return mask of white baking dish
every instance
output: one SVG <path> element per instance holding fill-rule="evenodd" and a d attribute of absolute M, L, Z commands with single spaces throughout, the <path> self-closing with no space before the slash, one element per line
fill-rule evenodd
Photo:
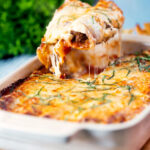
<path fill-rule="evenodd" d="M 150 136 L 150 105 L 147 108 L 132 120 L 124 123 L 106 125 L 102 124 L 82 123 L 74 123 L 43 118 L 33 117 L 31 116 L 12 113 L 0 110 L 0 149 L 16 149 L 21 150 L 25 149 L 48 150 L 56 150 L 60 149 L 65 150 L 74 150 L 78 149 L 95 150 L 139 150 L 143 144 L 147 141 Z M 40 67 L 41 63 L 38 61 L 37 57 L 35 57 L 25 65 L 20 68 L 12 74 L 8 76 L 0 82 L 0 91 L 9 86 L 17 80 L 22 79 L 26 77 L 34 70 Z M 122 48 L 125 54 L 130 53 L 141 50 L 150 48 L 150 38 L 146 36 L 128 35 L 123 35 Z"/>

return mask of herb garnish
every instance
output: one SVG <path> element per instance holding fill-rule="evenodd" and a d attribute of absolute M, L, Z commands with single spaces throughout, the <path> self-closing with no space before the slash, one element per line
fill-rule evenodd
<path fill-rule="evenodd" d="M 30 77 L 39 77 L 40 80 L 47 78 L 53 81 L 55 81 L 59 83 L 62 82 L 60 83 L 64 83 L 64 81 L 56 78 L 56 77 L 53 76 L 48 74 L 38 75 L 40 74 L 31 74 Z"/>
<path fill-rule="evenodd" d="M 131 92 L 132 86 L 127 85 L 126 87 L 130 95 L 130 98 L 128 104 L 129 106 L 131 103 L 135 98 L 135 97 Z"/>
<path fill-rule="evenodd" d="M 126 77 L 130 74 L 131 70 L 129 68 L 128 71 L 126 75 Z"/>
<path fill-rule="evenodd" d="M 109 102 L 111 101 L 105 98 L 109 95 L 111 94 L 107 93 L 103 93 L 102 97 L 95 97 L 97 98 L 93 97 L 88 97 L 86 100 L 86 101 L 91 100 L 99 101 L 102 102 L 106 102 L 104 101 Z"/>
<path fill-rule="evenodd" d="M 150 72 L 150 65 L 146 66 L 141 64 L 140 60 L 150 61 L 150 56 L 147 56 L 143 57 L 145 56 L 141 57 L 137 56 L 135 59 L 138 65 L 139 71 L 144 71 L 144 70 L 148 72 Z"/>
<path fill-rule="evenodd" d="M 112 79 L 115 75 L 115 70 L 113 70 L 112 75 L 108 78 L 106 79 L 108 80 Z"/>
<path fill-rule="evenodd" d="M 120 24 L 118 20 L 116 20 L 117 24 L 117 28 L 120 29 Z"/>
<path fill-rule="evenodd" d="M 46 84 L 53 84 L 58 82 L 47 82 L 43 81 L 45 82 L 41 81 L 36 81 L 38 80 L 34 81 L 28 81 L 29 83 L 33 83 Z"/>
<path fill-rule="evenodd" d="M 134 59 L 136 60 L 138 65 L 139 71 L 143 70 L 142 69 L 140 61 L 140 58 L 138 56 Z"/>
<path fill-rule="evenodd" d="M 39 99 L 40 95 L 40 94 L 42 90 L 44 87 L 41 87 L 34 95 L 30 96 L 26 95 L 25 93 L 20 90 L 18 90 L 16 91 L 20 93 L 28 99 L 38 97 Z"/>
<path fill-rule="evenodd" d="M 102 79 L 102 83 L 105 84 L 106 84 L 105 81 L 105 79 L 109 80 L 113 78 L 115 75 L 115 70 L 113 70 L 112 74 L 109 78 L 108 75 L 104 75 Z"/>
<path fill-rule="evenodd" d="M 80 93 L 93 92 L 96 90 L 97 91 L 105 91 L 109 90 L 116 89 L 116 87 L 114 88 L 99 88 L 88 90 L 78 91 L 74 91 L 71 93 Z"/>
<path fill-rule="evenodd" d="M 94 25 L 94 16 L 90 17 L 92 18 L 92 22 Z"/>
<path fill-rule="evenodd" d="M 35 98 L 39 98 L 40 101 L 43 102 L 46 100 L 50 101 L 51 100 L 55 99 L 56 98 L 61 98 L 62 97 L 60 93 L 59 93 L 55 95 L 51 95 L 47 97 L 46 98 L 41 96 L 41 93 L 44 87 L 42 87 L 33 95 L 29 95 L 29 96 L 25 94 L 25 93 L 20 90 L 17 90 L 17 92 L 22 93 L 22 95 L 26 97 L 28 99 Z"/>
<path fill-rule="evenodd" d="M 115 66 L 120 63 L 119 60 L 120 59 L 117 59 L 109 63 L 109 66 Z"/>
<path fill-rule="evenodd" d="M 109 23 L 112 23 L 112 21 L 105 12 L 107 12 L 107 10 L 105 11 L 101 9 L 102 10 L 98 9 L 96 10 L 95 11 L 103 15 L 108 19 Z"/>
<path fill-rule="evenodd" d="M 96 78 L 92 81 L 85 81 L 81 79 L 77 79 L 77 81 L 80 81 L 78 82 L 83 83 L 89 86 L 89 88 L 91 88 L 95 89 L 96 87 L 94 83 L 96 82 Z"/>
<path fill-rule="evenodd" d="M 112 23 L 112 21 L 108 16 L 107 14 L 100 12 L 102 14 L 108 19 L 109 23 Z"/>
<path fill-rule="evenodd" d="M 105 74 L 102 79 L 102 83 L 105 84 L 105 82 L 104 82 L 107 76 Z"/>
<path fill-rule="evenodd" d="M 79 113 L 85 109 L 79 106 L 78 109 L 77 107 L 78 113 Z"/>
<path fill-rule="evenodd" d="M 123 69 L 127 70 L 126 78 L 131 72 L 132 71 L 128 68 L 122 68 L 119 70 L 125 70 Z"/>
<path fill-rule="evenodd" d="M 105 98 L 109 95 L 111 94 L 107 93 L 103 93 L 103 94 L 102 98 L 101 98 L 103 102 L 106 101 L 106 103 L 109 102 L 111 102 L 111 100 Z"/>
<path fill-rule="evenodd" d="M 130 101 L 129 99 L 128 105 L 130 105 L 135 98 L 135 97 L 132 93 L 130 96 Z"/>

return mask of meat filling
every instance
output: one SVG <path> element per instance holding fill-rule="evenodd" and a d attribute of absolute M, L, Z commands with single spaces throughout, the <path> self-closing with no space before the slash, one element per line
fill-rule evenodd
<path fill-rule="evenodd" d="M 71 33 L 73 36 L 72 41 L 71 39 L 71 43 L 79 46 L 80 45 L 85 43 L 85 45 L 88 41 L 88 38 L 86 34 L 79 32 L 71 31 Z"/>

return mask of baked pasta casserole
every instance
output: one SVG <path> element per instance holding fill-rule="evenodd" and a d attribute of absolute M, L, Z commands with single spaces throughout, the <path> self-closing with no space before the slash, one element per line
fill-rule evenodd
<path fill-rule="evenodd" d="M 0 109 L 11 112 L 30 115 L 74 122 L 87 122 L 102 123 L 107 124 L 124 122 L 129 120 L 133 118 L 138 114 L 150 104 L 150 51 L 146 51 L 142 53 L 134 55 L 129 55 L 111 62 L 107 68 L 102 72 L 95 77 L 91 75 L 87 74 L 74 79 L 61 79 L 57 77 L 48 71 L 44 68 L 35 71 L 28 77 L 19 85 L 13 86 L 8 89 L 1 91 L 0 104 Z"/>

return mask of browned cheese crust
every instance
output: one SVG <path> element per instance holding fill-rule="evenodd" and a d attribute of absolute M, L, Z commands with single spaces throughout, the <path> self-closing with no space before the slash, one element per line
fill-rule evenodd
<path fill-rule="evenodd" d="M 13 91 L 8 93 L 0 98 L 0 109 L 11 112 L 49 118 L 60 120 L 65 120 L 75 122 L 87 122 L 102 123 L 107 124 L 124 122 L 132 119 L 142 111 L 146 107 L 150 104 L 150 51 L 145 51 L 144 53 L 136 55 L 130 55 L 112 62 L 107 69 L 106 69 L 95 78 L 91 76 L 87 75 L 80 77 L 80 79 L 60 79 L 56 77 L 52 74 L 42 69 L 35 71 L 20 85 L 16 87 Z"/>

